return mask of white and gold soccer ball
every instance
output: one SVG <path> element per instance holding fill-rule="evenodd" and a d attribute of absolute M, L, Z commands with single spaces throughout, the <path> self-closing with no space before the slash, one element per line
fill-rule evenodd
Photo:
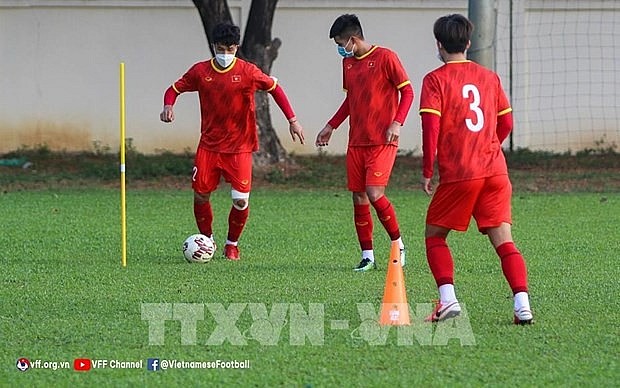
<path fill-rule="evenodd" d="M 216 248 L 212 240 L 208 237 L 202 234 L 195 234 L 188 237 L 183 244 L 183 253 L 186 260 L 191 263 L 205 263 L 210 261 L 214 256 Z"/>

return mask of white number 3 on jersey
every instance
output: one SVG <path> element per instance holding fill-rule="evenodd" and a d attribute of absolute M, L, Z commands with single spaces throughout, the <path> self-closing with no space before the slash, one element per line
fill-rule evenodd
<path fill-rule="evenodd" d="M 483 128 L 484 122 L 484 116 L 482 111 L 479 106 L 480 104 L 480 94 L 476 86 L 471 84 L 465 84 L 462 89 L 462 94 L 463 98 L 468 99 L 473 99 L 469 105 L 470 110 L 474 112 L 476 116 L 475 124 L 472 119 L 468 118 L 465 121 L 467 127 L 470 131 L 475 132 L 479 132 Z"/>

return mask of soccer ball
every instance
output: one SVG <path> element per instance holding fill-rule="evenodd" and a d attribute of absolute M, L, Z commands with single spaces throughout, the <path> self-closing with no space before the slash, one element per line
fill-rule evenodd
<path fill-rule="evenodd" d="M 214 255 L 216 248 L 212 240 L 208 237 L 202 234 L 195 234 L 188 237 L 183 244 L 183 253 L 186 260 L 191 263 L 205 263 L 210 261 Z"/>

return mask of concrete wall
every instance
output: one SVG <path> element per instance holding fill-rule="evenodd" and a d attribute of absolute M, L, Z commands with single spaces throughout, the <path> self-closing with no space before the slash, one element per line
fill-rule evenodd
<path fill-rule="evenodd" d="M 198 13 L 190 0 L 0 0 L 0 153 L 18 148 L 46 144 L 52 149 L 81 150 L 93 148 L 93 143 L 117 149 L 119 143 L 119 62 L 125 62 L 127 135 L 140 152 L 194 150 L 199 135 L 199 108 L 196 94 L 184 94 L 175 103 L 176 121 L 170 125 L 159 122 L 163 91 L 195 62 L 211 57 Z M 293 144 L 288 137 L 287 124 L 275 104 L 272 104 L 273 122 L 286 149 L 296 153 L 314 153 L 313 139 L 345 98 L 341 86 L 341 62 L 328 32 L 333 21 L 341 13 L 356 13 L 360 17 L 368 41 L 397 50 L 411 78 L 417 96 L 402 132 L 401 149 L 420 153 L 420 126 L 417 111 L 422 77 L 438 65 L 431 25 L 438 16 L 456 12 L 467 14 L 467 0 L 279 0 L 272 35 L 284 41 L 271 74 L 279 78 L 305 128 L 308 144 L 303 147 Z M 549 76 L 543 72 L 531 72 L 535 64 L 547 65 L 547 62 L 531 62 L 528 52 L 535 37 L 526 33 L 532 15 L 544 14 L 545 3 L 567 2 L 514 0 L 512 17 L 508 9 L 509 1 L 498 1 L 498 70 L 505 81 L 512 74 L 511 85 L 518 131 L 514 132 L 518 147 L 553 148 L 555 141 L 565 136 L 583 147 L 592 145 L 591 124 L 582 120 L 558 121 L 559 128 L 569 125 L 572 132 L 556 129 L 553 122 L 544 122 L 545 131 L 540 132 L 541 123 L 531 118 L 545 99 L 537 102 L 531 99 L 532 84 L 541 84 Z M 601 128 L 609 141 L 619 142 L 617 108 L 604 110 L 607 117 Z M 228 0 L 235 20 L 243 29 L 251 0 Z M 346 123 L 336 132 L 328 152 L 343 153 L 346 145 Z M 603 2 L 573 1 L 581 4 L 604 3 L 613 7 L 596 7 L 587 14 L 618 14 L 618 1 Z M 609 91 L 613 99 L 607 98 L 603 105 L 617 102 L 617 87 Z M 604 74 L 618 78 L 607 82 L 620 82 L 620 76 L 612 70 Z M 510 58 L 510 30 L 516 39 Z M 520 24 L 507 30 L 506 18 Z M 559 92 L 554 98 L 554 102 L 567 99 Z M 610 41 L 612 53 L 620 41 Z M 545 133 L 561 133 L 550 140 Z M 541 54 L 554 56 L 553 51 L 542 51 Z M 595 100 L 594 90 L 587 99 Z"/>

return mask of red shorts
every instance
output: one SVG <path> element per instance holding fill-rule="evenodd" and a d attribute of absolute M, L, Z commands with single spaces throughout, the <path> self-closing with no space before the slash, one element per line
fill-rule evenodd
<path fill-rule="evenodd" d="M 512 189 L 511 182 L 506 174 L 492 177 L 444 184 L 440 184 L 433 196 L 427 212 L 426 223 L 459 231 L 467 231 L 472 216 L 473 216 L 480 232 L 485 233 L 486 229 L 500 226 L 502 222 L 511 223 L 511 199 Z"/>
<path fill-rule="evenodd" d="M 395 160 L 398 147 L 394 145 L 380 145 L 376 146 L 349 147 L 346 156 L 346 164 L 348 188 L 351 192 L 365 192 L 367 186 L 387 186 Z"/>
<path fill-rule="evenodd" d="M 199 147 L 196 153 L 193 170 L 192 181 L 192 187 L 195 192 L 200 193 L 210 193 L 216 190 L 223 175 L 225 181 L 230 183 L 233 190 L 245 193 L 250 192 L 252 180 L 252 152 L 236 153 L 222 153 L 209 151 Z"/>

